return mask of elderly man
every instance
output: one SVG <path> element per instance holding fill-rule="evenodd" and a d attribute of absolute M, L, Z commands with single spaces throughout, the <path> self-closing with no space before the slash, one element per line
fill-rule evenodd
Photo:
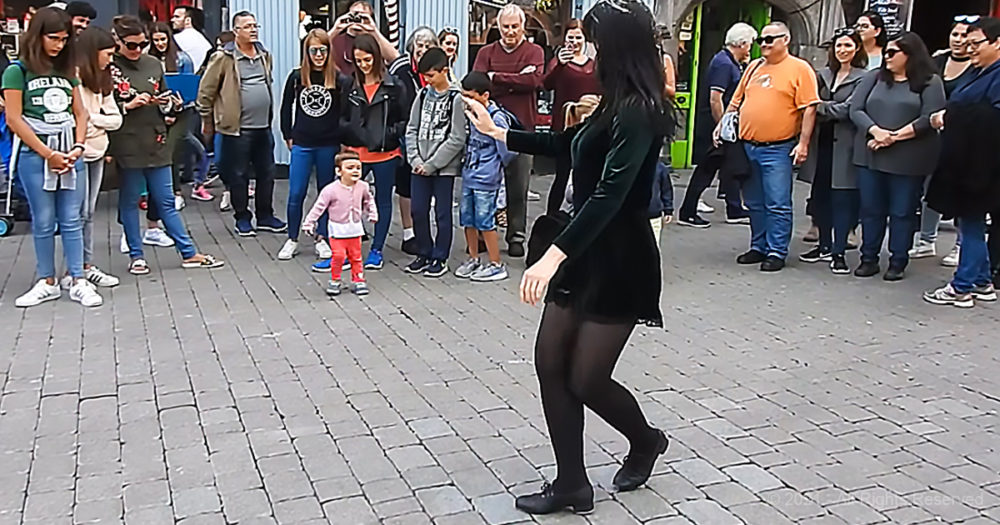
<path fill-rule="evenodd" d="M 790 54 L 788 49 L 791 33 L 784 23 L 774 22 L 764 27 L 758 40 L 763 58 L 750 64 L 734 94 L 727 111 L 739 113 L 739 138 L 743 143 L 750 167 L 750 177 L 743 185 L 743 199 L 749 210 L 751 229 L 751 249 L 737 258 L 738 264 L 760 264 L 761 271 L 776 272 L 784 268 L 791 237 L 793 216 L 792 203 L 793 163 L 800 164 L 806 160 L 816 118 L 816 106 L 819 102 L 816 74 L 809 63 Z M 712 138 L 718 144 L 721 131 L 721 121 Z"/>
<path fill-rule="evenodd" d="M 544 73 L 544 55 L 541 47 L 528 41 L 525 36 L 526 15 L 518 5 L 508 4 L 499 12 L 498 23 L 501 35 L 501 40 L 480 48 L 472 70 L 488 73 L 493 85 L 492 99 L 514 114 L 526 130 L 533 131 L 537 114 L 537 91 L 542 86 Z M 508 203 L 508 226 L 506 237 L 509 255 L 513 257 L 524 257 L 527 225 L 527 206 L 529 181 L 532 165 L 532 156 L 520 154 L 506 167 L 505 180 Z"/>
<path fill-rule="evenodd" d="M 399 53 L 394 46 L 377 28 L 374 21 L 374 11 L 371 3 L 367 0 L 356 0 L 349 7 L 348 12 L 336 19 L 330 31 L 333 54 L 333 58 L 342 73 L 349 76 L 354 75 L 354 66 L 352 52 L 353 43 L 356 36 L 363 34 L 369 34 L 378 42 L 384 61 L 387 66 L 399 57 Z"/>
<path fill-rule="evenodd" d="M 712 224 L 697 214 L 697 207 L 703 193 L 711 184 L 723 161 L 723 150 L 711 144 L 711 131 L 722 117 L 734 94 L 742 76 L 742 67 L 749 59 L 751 48 L 757 32 L 752 26 L 739 21 L 726 32 L 724 48 L 715 54 L 710 63 L 707 76 L 707 102 L 703 96 L 697 111 L 698 122 L 694 147 L 697 166 L 690 180 L 684 200 L 678 214 L 678 223 L 685 226 L 707 228 Z M 749 219 L 743 210 L 739 186 L 734 178 L 720 176 L 720 185 L 725 195 L 727 216 L 726 222 L 732 224 L 749 224 Z"/>

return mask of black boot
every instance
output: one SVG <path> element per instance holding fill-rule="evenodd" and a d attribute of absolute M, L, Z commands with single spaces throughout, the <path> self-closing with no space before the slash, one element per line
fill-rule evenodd
<path fill-rule="evenodd" d="M 575 491 L 568 493 L 558 493 L 551 484 L 545 482 L 540 493 L 517 497 L 515 503 L 516 508 L 529 514 L 536 515 L 549 514 L 568 509 L 575 514 L 588 514 L 594 510 L 594 497 L 593 488 L 589 484 Z"/>
<path fill-rule="evenodd" d="M 622 466 L 615 475 L 613 479 L 613 485 L 619 491 L 623 492 L 637 489 L 648 481 L 658 457 L 666 452 L 668 445 L 668 440 L 662 430 L 654 429 L 657 435 L 657 440 L 654 448 L 646 451 L 631 452 L 625 459 Z"/>

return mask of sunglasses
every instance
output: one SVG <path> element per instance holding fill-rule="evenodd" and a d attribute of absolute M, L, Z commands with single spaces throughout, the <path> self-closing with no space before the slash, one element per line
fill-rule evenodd
<path fill-rule="evenodd" d="M 144 48 L 148 46 L 149 42 L 148 40 L 144 40 L 140 42 L 121 42 L 128 50 L 135 51 Z"/>
<path fill-rule="evenodd" d="M 957 23 L 968 24 L 974 24 L 981 20 L 982 17 L 979 15 L 956 15 L 953 20 Z"/>
<path fill-rule="evenodd" d="M 867 23 L 858 23 L 857 25 L 856 23 L 856 28 L 861 31 L 862 31 L 874 28 L 875 27 L 871 24 Z"/>
<path fill-rule="evenodd" d="M 886 49 L 884 53 L 886 58 L 892 59 L 893 58 L 897 55 L 903 52 L 899 49 Z"/>
<path fill-rule="evenodd" d="M 459 35 L 459 31 L 457 28 L 453 27 L 444 27 L 442 30 L 442 34 L 449 35 L 453 35 L 457 36 Z"/>
<path fill-rule="evenodd" d="M 787 36 L 786 34 L 778 34 L 776 35 L 771 35 L 763 36 L 759 37 L 755 40 L 758 45 L 772 45 L 776 40 L 781 39 Z"/>
<path fill-rule="evenodd" d="M 838 38 L 846 36 L 852 36 L 858 33 L 855 28 L 848 27 L 837 29 L 834 33 L 834 38 Z"/>
<path fill-rule="evenodd" d="M 311 55 L 321 56 L 322 55 L 326 55 L 329 53 L 329 49 L 325 46 L 318 46 L 314 47 L 310 47 L 307 52 Z"/>

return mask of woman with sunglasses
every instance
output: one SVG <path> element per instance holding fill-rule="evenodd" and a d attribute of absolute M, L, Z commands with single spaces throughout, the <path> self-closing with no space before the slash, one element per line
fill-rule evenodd
<path fill-rule="evenodd" d="M 554 92 L 552 123 L 552 130 L 558 132 L 564 129 L 566 104 L 580 100 L 584 95 L 598 95 L 602 93 L 596 70 L 595 60 L 586 54 L 587 40 L 582 21 L 573 18 L 566 25 L 563 45 L 559 50 L 556 57 L 550 60 L 543 82 L 544 88 Z M 568 154 L 556 158 L 556 175 L 548 195 L 547 213 L 555 213 L 561 206 L 570 174 L 570 160 Z"/>
<path fill-rule="evenodd" d="M 448 55 L 450 65 L 448 74 L 449 80 L 453 85 L 458 83 L 455 73 L 455 64 L 457 60 L 460 41 L 460 36 L 458 30 L 453 27 L 445 27 L 437 36 L 440 47 Z"/>
<path fill-rule="evenodd" d="M 113 22 L 114 34 L 120 46 L 112 64 L 113 92 L 124 116 L 121 128 L 111 134 L 110 155 L 115 158 L 119 169 L 120 190 L 118 212 L 126 234 L 130 259 L 129 272 L 135 275 L 149 274 L 150 270 L 143 254 L 143 244 L 139 232 L 137 204 L 141 187 L 144 181 L 149 193 L 149 206 L 155 206 L 168 236 L 173 240 L 182 258 L 182 268 L 219 268 L 224 262 L 209 255 L 199 253 L 174 205 L 171 169 L 171 153 L 166 142 L 167 125 L 165 115 L 173 115 L 182 103 L 178 95 L 166 90 L 163 67 L 157 59 L 142 53 L 149 43 L 142 22 L 133 16 L 117 16 Z"/>
<path fill-rule="evenodd" d="M 818 230 L 819 246 L 799 256 L 800 261 L 811 263 L 830 261 L 832 271 L 836 274 L 850 273 L 845 257 L 849 234 L 858 221 L 857 169 L 853 164 L 853 145 L 856 129 L 850 118 L 850 99 L 866 72 L 867 58 L 860 35 L 854 28 L 845 28 L 836 31 L 828 52 L 827 66 L 817 72 L 818 90 L 821 101 L 817 108 L 817 127 L 810 146 L 810 154 L 800 172 L 800 179 L 811 183 L 810 206 L 813 218 Z"/>
<path fill-rule="evenodd" d="M 859 168 L 858 181 L 863 239 L 861 250 L 861 263 L 854 273 L 857 277 L 870 277 L 880 273 L 879 258 L 888 222 L 890 260 L 888 269 L 884 276 L 885 281 L 898 281 L 904 277 L 916 224 L 916 213 L 925 178 L 930 175 L 938 160 L 941 139 L 931 126 L 930 116 L 945 107 L 945 93 L 942 81 L 923 41 L 915 33 L 904 33 L 888 43 L 885 49 L 885 60 L 879 72 L 865 76 L 851 102 L 851 119 L 857 127 L 854 162 Z"/>
<path fill-rule="evenodd" d="M 282 134 L 291 152 L 289 171 L 289 192 L 287 205 L 288 239 L 278 253 L 278 260 L 290 260 L 298 251 L 298 240 L 303 212 L 303 206 L 312 172 L 315 167 L 317 192 L 334 181 L 334 158 L 340 149 L 340 135 L 341 99 L 349 84 L 349 79 L 340 74 L 335 62 L 330 58 L 331 48 L 329 35 L 322 29 L 312 29 L 303 41 L 301 65 L 291 71 L 285 84 L 280 110 Z M 327 241 L 327 219 L 325 214 L 318 223 L 315 252 L 320 259 L 329 259 L 332 254 Z"/>
<path fill-rule="evenodd" d="M 943 80 L 946 97 L 950 99 L 951 94 L 972 81 L 977 76 L 977 69 L 973 67 L 968 47 L 968 35 L 970 26 L 981 18 L 977 15 L 960 15 L 955 18 L 949 37 L 949 49 L 935 56 L 934 61 Z M 925 201 L 921 210 L 920 233 L 910 253 L 911 258 L 928 258 L 937 256 L 936 244 L 942 215 L 928 206 Z M 960 235 L 951 251 L 942 259 L 941 264 L 948 267 L 957 266 L 960 254 L 961 239 Z"/>
<path fill-rule="evenodd" d="M 881 15 L 873 11 L 866 11 L 859 16 L 856 23 L 855 28 L 859 33 L 866 53 L 868 58 L 868 70 L 874 70 L 881 67 L 883 60 L 883 51 L 888 41 L 888 35 L 886 31 L 885 23 Z"/>
<path fill-rule="evenodd" d="M 71 299 L 89 307 L 102 305 L 103 300 L 84 273 L 81 211 L 86 191 L 82 158 L 88 120 L 75 72 L 72 19 L 62 9 L 42 8 L 35 14 L 20 43 L 19 61 L 7 67 L 2 76 L 7 124 L 15 136 L 10 165 L 22 184 L 29 203 L 38 281 L 30 290 L 15 300 L 16 307 L 29 307 L 60 298 L 61 290 L 56 280 L 55 253 L 55 231 L 58 223 L 68 273 L 72 282 L 69 294 Z"/>

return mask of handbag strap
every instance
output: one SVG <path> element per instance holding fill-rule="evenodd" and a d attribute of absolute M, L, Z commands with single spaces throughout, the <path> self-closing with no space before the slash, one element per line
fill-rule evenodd
<path fill-rule="evenodd" d="M 747 88 L 753 75 L 766 60 L 766 59 L 762 57 L 757 60 L 755 64 L 751 65 L 747 73 L 741 81 L 743 89 L 743 94 L 739 104 L 736 110 L 737 131 L 737 140 L 741 133 L 739 118 L 739 115 L 743 105 L 747 97 Z"/>

